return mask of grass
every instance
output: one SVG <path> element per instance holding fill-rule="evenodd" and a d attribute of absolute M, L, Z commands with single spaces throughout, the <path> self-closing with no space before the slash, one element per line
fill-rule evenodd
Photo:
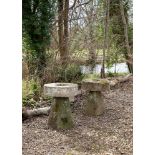
<path fill-rule="evenodd" d="M 109 72 L 105 74 L 107 75 L 105 76 L 110 77 L 115 77 L 124 76 L 128 74 L 130 74 L 125 72 L 119 73 L 115 73 Z"/>
<path fill-rule="evenodd" d="M 85 80 L 86 79 L 95 80 L 100 78 L 100 74 L 85 74 L 84 78 L 82 79 Z M 110 73 L 106 73 L 106 77 L 115 77 L 124 76 L 128 74 L 128 73 L 123 72 L 125 73 L 116 73 L 108 72 Z"/>
<path fill-rule="evenodd" d="M 73 56 L 74 57 L 78 57 L 84 59 L 88 58 L 89 56 L 89 50 L 85 49 L 86 50 L 80 50 L 82 51 L 78 50 L 74 51 Z M 103 50 L 101 49 L 96 49 L 95 52 L 97 56 L 102 56 L 103 54 Z"/>

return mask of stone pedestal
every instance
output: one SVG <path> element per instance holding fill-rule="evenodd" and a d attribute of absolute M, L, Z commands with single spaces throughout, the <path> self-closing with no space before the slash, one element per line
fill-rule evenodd
<path fill-rule="evenodd" d="M 55 97 L 69 97 L 69 101 L 72 102 L 74 102 L 74 97 L 79 93 L 78 89 L 78 85 L 77 84 L 69 83 L 48 83 L 50 84 L 45 84 L 44 87 L 44 93 L 46 96 Z"/>
<path fill-rule="evenodd" d="M 73 127 L 73 123 L 71 114 L 70 101 L 72 101 L 74 100 L 74 96 L 78 94 L 76 93 L 79 93 L 78 89 L 78 85 L 77 84 L 69 83 L 51 83 L 49 84 L 45 84 L 44 87 L 44 95 L 53 97 L 54 98 L 54 102 L 51 107 L 51 110 L 49 115 L 48 124 L 49 127 L 55 129 L 68 129 L 72 127 Z"/>
<path fill-rule="evenodd" d="M 48 127 L 55 129 L 68 129 L 72 127 L 73 127 L 73 123 L 71 114 L 71 110 L 70 105 L 69 98 L 65 97 L 55 97 L 54 99 L 55 101 L 51 108 L 51 109 L 48 120 Z"/>
<path fill-rule="evenodd" d="M 99 79 L 91 80 L 87 79 L 82 82 L 82 89 L 86 91 L 87 91 L 88 96 L 87 94 L 84 104 L 84 111 L 86 115 L 95 116 L 103 114 L 104 110 L 104 99 L 102 93 L 102 92 L 106 91 L 110 89 L 108 81 L 103 79 Z"/>
<path fill-rule="evenodd" d="M 85 101 L 84 108 L 85 114 L 88 115 L 93 116 L 97 115 L 101 115 L 103 113 L 104 109 L 104 103 L 102 95 L 100 91 L 90 91 Z"/>

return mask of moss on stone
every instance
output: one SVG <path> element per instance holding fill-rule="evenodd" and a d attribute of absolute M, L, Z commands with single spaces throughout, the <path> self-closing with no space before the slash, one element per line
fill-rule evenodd
<path fill-rule="evenodd" d="M 100 83 L 103 85 L 108 85 L 109 84 L 108 80 L 104 79 L 100 79 L 99 82 Z"/>
<path fill-rule="evenodd" d="M 71 110 L 70 105 L 69 98 L 65 97 L 58 97 L 60 98 L 55 98 L 55 102 L 52 107 L 51 110 L 48 121 L 48 126 L 55 129 L 68 129 L 72 127 L 73 127 L 73 123 L 71 114 Z"/>
<path fill-rule="evenodd" d="M 93 116 L 100 115 L 103 113 L 104 109 L 104 104 L 102 95 L 100 91 L 90 91 L 88 96 L 87 97 L 85 101 L 84 108 L 86 116 L 87 115 Z"/>

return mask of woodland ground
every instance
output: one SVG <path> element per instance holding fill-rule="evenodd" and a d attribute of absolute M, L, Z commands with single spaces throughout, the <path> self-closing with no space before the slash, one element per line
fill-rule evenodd
<path fill-rule="evenodd" d="M 82 108 L 83 98 L 82 96 L 78 96 L 76 101 L 72 107 L 73 112 L 74 128 L 70 130 L 58 131 L 53 130 L 47 128 L 47 116 L 32 118 L 27 120 L 23 122 L 23 127 L 22 131 L 23 137 L 23 155 L 132 155 L 132 151 L 133 143 L 132 144 L 133 137 L 132 128 L 133 122 L 132 115 L 133 113 L 132 108 L 133 104 L 132 100 L 133 96 L 132 85 L 132 81 L 128 81 L 119 85 L 112 89 L 105 96 L 105 112 L 100 116 L 92 117 L 84 116 Z"/>

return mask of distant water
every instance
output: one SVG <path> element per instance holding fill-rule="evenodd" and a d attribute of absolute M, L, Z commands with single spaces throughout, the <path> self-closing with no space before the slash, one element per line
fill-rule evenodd
<path fill-rule="evenodd" d="M 108 73 L 106 72 L 110 72 L 114 73 L 116 69 L 116 73 L 129 73 L 129 71 L 126 63 L 117 63 L 115 67 L 115 63 L 110 69 L 105 68 L 105 72 Z M 87 74 L 91 73 L 91 67 L 89 66 L 82 65 L 81 67 L 80 65 L 81 71 L 83 74 Z M 101 64 L 97 64 L 94 68 L 93 73 L 99 74 L 101 71 L 102 64 L 101 66 Z"/>

